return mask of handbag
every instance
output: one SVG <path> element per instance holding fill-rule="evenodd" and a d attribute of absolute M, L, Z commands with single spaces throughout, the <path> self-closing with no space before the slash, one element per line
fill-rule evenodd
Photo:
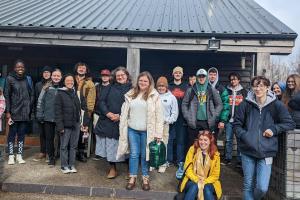
<path fill-rule="evenodd" d="M 150 142 L 149 146 L 149 150 L 150 156 L 149 163 L 150 167 L 158 168 L 160 166 L 164 164 L 165 164 L 166 160 L 166 147 L 164 143 L 162 141 L 158 143 L 157 143 L 155 139 L 154 141 Z"/>
<path fill-rule="evenodd" d="M 185 192 L 180 192 L 180 187 L 185 176 L 187 170 L 192 163 L 193 162 L 190 162 L 184 171 L 183 175 L 182 176 L 179 180 L 179 182 L 177 188 L 178 193 L 175 195 L 174 200 L 183 200 L 185 196 Z"/>

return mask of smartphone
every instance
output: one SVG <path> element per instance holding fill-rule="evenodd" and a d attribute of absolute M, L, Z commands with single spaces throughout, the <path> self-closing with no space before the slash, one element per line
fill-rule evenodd
<path fill-rule="evenodd" d="M 11 126 L 14 122 L 11 118 L 8 120 L 8 125 Z"/>

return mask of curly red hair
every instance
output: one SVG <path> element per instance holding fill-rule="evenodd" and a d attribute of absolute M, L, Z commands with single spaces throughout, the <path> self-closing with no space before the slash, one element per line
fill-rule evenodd
<path fill-rule="evenodd" d="M 200 136 L 204 136 L 208 138 L 209 138 L 210 142 L 208 153 L 209 153 L 210 159 L 214 159 L 213 158 L 215 154 L 218 150 L 216 144 L 214 135 L 208 130 L 203 130 L 205 131 L 199 131 L 199 133 L 197 139 L 194 143 L 195 153 L 197 152 L 198 148 L 200 148 L 199 141 Z"/>

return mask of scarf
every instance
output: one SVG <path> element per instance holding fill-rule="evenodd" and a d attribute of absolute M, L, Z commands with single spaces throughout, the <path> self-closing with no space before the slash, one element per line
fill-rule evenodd
<path fill-rule="evenodd" d="M 200 148 L 199 148 L 196 153 L 194 157 L 195 158 L 194 167 L 194 173 L 201 179 L 199 180 L 204 180 L 207 178 L 210 168 L 211 164 L 211 160 L 208 154 L 203 158 L 202 152 Z M 198 200 L 204 200 L 203 189 L 204 189 L 204 185 L 203 181 L 200 181 L 196 184 L 198 184 Z"/>
<path fill-rule="evenodd" d="M 5 103 L 5 99 L 3 95 L 1 95 L 0 98 L 0 131 L 2 131 L 2 114 L 4 113 L 6 105 Z"/>

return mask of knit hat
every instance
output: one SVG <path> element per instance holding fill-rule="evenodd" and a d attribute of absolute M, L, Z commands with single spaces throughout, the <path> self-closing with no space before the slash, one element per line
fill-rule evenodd
<path fill-rule="evenodd" d="M 158 81 L 157 79 L 156 87 L 161 86 L 161 85 L 166 87 L 167 89 L 168 87 L 168 81 L 166 77 L 162 76 L 160 77 L 159 77 Z"/>
<path fill-rule="evenodd" d="M 173 74 L 176 72 L 181 72 L 183 75 L 183 68 L 179 66 L 176 66 L 173 70 Z"/>
<path fill-rule="evenodd" d="M 207 71 L 204 69 L 199 69 L 196 74 L 196 76 L 198 76 L 202 75 L 207 76 Z"/>
<path fill-rule="evenodd" d="M 52 72 L 52 67 L 48 66 L 44 66 L 42 69 L 42 73 L 46 71 L 51 72 Z"/>
<path fill-rule="evenodd" d="M 278 81 L 277 83 L 281 90 L 281 92 L 284 92 L 286 89 L 286 83 L 282 81 Z"/>

